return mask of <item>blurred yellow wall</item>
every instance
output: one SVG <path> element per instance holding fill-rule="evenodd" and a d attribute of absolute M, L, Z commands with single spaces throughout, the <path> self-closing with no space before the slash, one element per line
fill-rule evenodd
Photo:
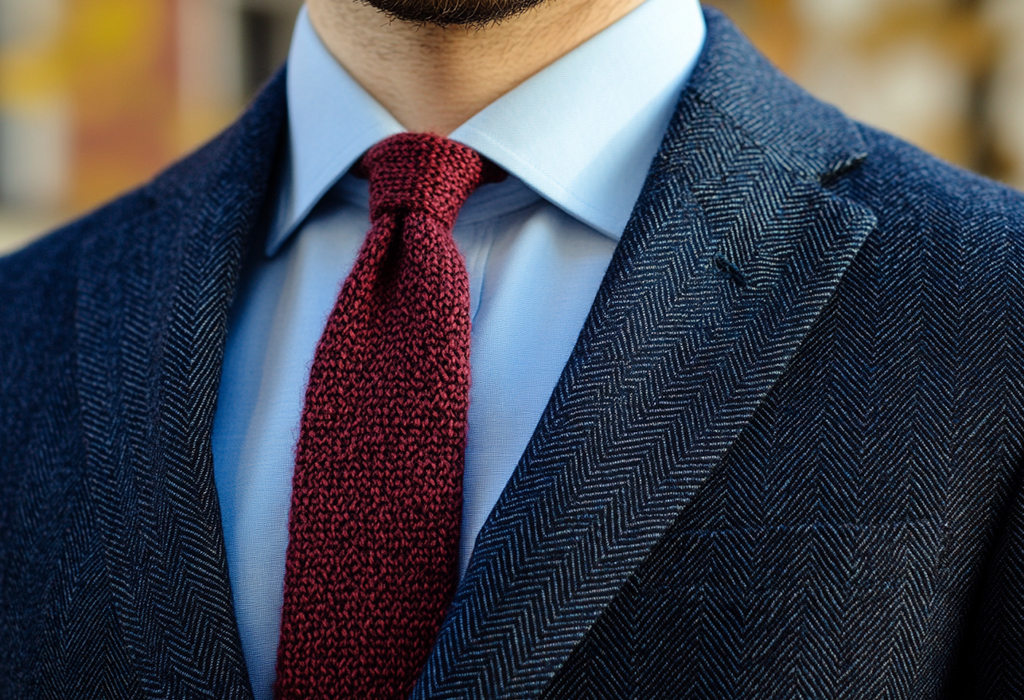
<path fill-rule="evenodd" d="M 1024 27 L 1005 11 L 1013 4 L 1024 10 L 1023 0 L 744 0 L 710 0 L 733 16 L 768 56 L 812 93 L 841 107 L 853 117 L 892 132 L 949 161 L 1024 187 L 1024 153 L 1018 153 L 1013 143 L 1024 122 L 1024 113 L 1018 112 L 1008 120 L 1022 123 L 1000 125 L 1000 99 L 1018 86 L 999 85 L 1000 75 L 1015 60 L 1012 44 L 1024 34 Z"/>
<path fill-rule="evenodd" d="M 173 0 L 69 0 L 62 51 L 68 78 L 68 95 L 74 106 L 72 174 L 65 204 L 73 211 L 87 208 L 148 177 L 177 154 L 176 117 L 174 9 Z"/>
<path fill-rule="evenodd" d="M 150 176 L 179 153 L 176 137 L 176 105 L 174 0 L 34 0 L 39 6 L 21 10 L 13 23 L 20 34 L 4 37 L 0 53 L 0 206 L 24 227 L 76 214 Z"/>
<path fill-rule="evenodd" d="M 14 248 L 43 228 L 88 209 L 142 181 L 231 122 L 253 90 L 284 57 L 298 0 L 0 0 L 0 252 Z M 1024 188 L 1024 0 L 708 0 L 726 11 L 773 61 L 813 93 L 835 103 L 856 118 L 891 131 L 952 162 Z"/>
<path fill-rule="evenodd" d="M 238 113 L 252 88 L 246 80 L 259 81 L 266 75 L 246 75 L 246 50 L 258 54 L 254 62 L 266 72 L 283 60 L 298 0 L 0 0 L 0 252 L 13 249 L 44 229 L 87 210 L 140 183 L 226 126 Z"/>

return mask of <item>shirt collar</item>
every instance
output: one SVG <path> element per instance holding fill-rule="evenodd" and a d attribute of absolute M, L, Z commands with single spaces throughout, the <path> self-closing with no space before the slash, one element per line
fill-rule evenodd
<path fill-rule="evenodd" d="M 604 234 L 617 240 L 625 227 L 681 91 L 702 49 L 706 30 L 698 0 L 647 0 L 643 5 L 496 100 L 448 136 L 484 154 L 556 206 Z M 276 217 L 267 242 L 266 254 L 273 255 L 323 196 L 373 143 L 406 130 L 339 65 L 319 39 L 303 7 L 296 23 L 286 71 L 289 124 L 289 155 L 286 160 Z"/>

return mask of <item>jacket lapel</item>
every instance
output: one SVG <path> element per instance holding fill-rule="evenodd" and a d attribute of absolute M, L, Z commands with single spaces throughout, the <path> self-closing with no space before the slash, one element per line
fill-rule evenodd
<path fill-rule="evenodd" d="M 114 225 L 103 225 L 103 212 L 82 245 L 77 323 L 80 382 L 92 497 L 106 543 L 106 570 L 123 641 L 144 692 L 153 697 L 252 698 L 235 622 L 212 465 L 211 436 L 228 312 L 245 245 L 256 227 L 284 120 L 284 78 L 280 73 L 236 125 L 197 154 L 119 203 Z"/>
<path fill-rule="evenodd" d="M 812 100 L 775 71 L 719 13 L 708 11 L 708 40 L 574 350 L 528 448 L 480 534 L 468 568 L 413 698 L 533 698 L 546 687 L 589 629 L 718 464 L 783 371 L 875 223 L 873 213 L 836 195 L 834 184 L 867 156 L 858 128 L 836 111 Z"/>

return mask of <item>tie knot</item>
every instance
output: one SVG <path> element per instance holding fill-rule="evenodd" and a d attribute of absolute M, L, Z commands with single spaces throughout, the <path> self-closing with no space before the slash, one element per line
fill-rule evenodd
<path fill-rule="evenodd" d="M 358 172 L 369 179 L 371 219 L 376 221 L 382 214 L 415 211 L 429 212 L 450 228 L 466 200 L 479 185 L 504 179 L 505 173 L 471 148 L 449 139 L 430 133 L 400 133 L 375 144 L 361 159 Z"/>

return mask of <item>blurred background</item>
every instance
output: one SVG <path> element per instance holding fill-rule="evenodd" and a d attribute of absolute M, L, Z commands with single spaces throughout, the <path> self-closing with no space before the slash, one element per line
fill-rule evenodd
<path fill-rule="evenodd" d="M 299 0 L 0 0 L 0 254 L 14 250 L 48 229 L 145 180 L 228 124 L 262 83 L 285 58 Z M 774 62 L 813 93 L 842 107 L 849 115 L 895 133 L 952 162 L 1024 189 L 1024 0 L 715 0 Z"/>

